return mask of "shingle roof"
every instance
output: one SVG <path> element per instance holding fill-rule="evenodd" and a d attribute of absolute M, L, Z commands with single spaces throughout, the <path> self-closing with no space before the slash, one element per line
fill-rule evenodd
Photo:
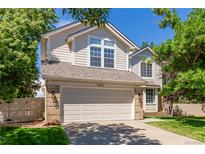
<path fill-rule="evenodd" d="M 42 70 L 43 79 L 44 78 L 48 78 L 67 79 L 79 79 L 101 81 L 123 82 L 130 83 L 142 84 L 144 85 L 147 83 L 136 74 L 132 72 L 122 70 L 110 69 L 95 68 L 87 67 L 72 65 L 71 63 L 65 62 L 51 62 L 53 63 L 43 65 Z"/>
<path fill-rule="evenodd" d="M 153 81 L 147 81 L 147 84 L 145 85 L 150 86 L 156 86 L 160 87 L 161 86 Z"/>
<path fill-rule="evenodd" d="M 91 29 L 91 27 L 86 27 L 88 28 L 85 28 L 70 34 L 67 36 L 67 39 L 72 36 L 85 31 L 89 29 Z"/>
<path fill-rule="evenodd" d="M 147 47 L 142 48 L 139 50 L 134 51 L 133 53 L 129 55 L 131 58 L 137 54 L 138 54 L 146 49 L 150 50 L 153 54 L 154 53 L 153 49 L 149 46 L 145 46 Z"/>
<path fill-rule="evenodd" d="M 43 34 L 44 35 L 48 34 L 55 31 L 69 26 L 73 25 L 77 23 L 80 23 L 80 21 L 75 21 L 70 23 L 57 28 L 55 28 Z"/>

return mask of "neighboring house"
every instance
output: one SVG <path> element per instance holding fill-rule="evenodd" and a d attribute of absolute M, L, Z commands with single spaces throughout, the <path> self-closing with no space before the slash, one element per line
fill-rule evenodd
<path fill-rule="evenodd" d="M 102 120 L 125 120 L 136 119 L 138 116 L 138 109 L 139 105 L 136 105 L 139 95 L 142 99 L 144 112 L 158 112 L 160 108 L 159 106 L 160 102 L 157 93 L 162 86 L 161 71 L 161 67 L 153 61 L 146 63 L 152 57 L 153 53 L 152 49 L 148 47 L 143 49 L 140 49 L 116 28 L 112 24 L 108 23 L 103 27 L 100 28 L 96 26 L 93 27 L 85 26 L 79 22 L 75 22 L 51 31 L 43 35 L 41 43 L 42 59 L 42 75 L 45 80 L 45 106 L 46 104 L 45 115 L 46 120 L 57 119 L 63 122 Z"/>

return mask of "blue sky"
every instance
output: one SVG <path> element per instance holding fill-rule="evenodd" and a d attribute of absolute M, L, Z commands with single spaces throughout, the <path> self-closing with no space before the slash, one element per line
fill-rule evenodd
<path fill-rule="evenodd" d="M 173 37 L 173 32 L 172 30 L 168 28 L 164 29 L 160 29 L 158 24 L 160 21 L 161 17 L 154 15 L 151 9 L 140 9 L 136 8 L 138 9 L 111 9 L 109 17 L 109 21 L 121 31 L 125 35 L 139 46 L 145 41 L 150 42 L 154 42 L 155 44 L 159 44 L 168 39 Z M 67 15 L 62 16 L 62 11 L 61 9 L 57 9 L 56 11 L 59 17 L 59 20 L 55 27 L 59 27 L 74 21 L 71 16 Z M 186 19 L 187 15 L 191 10 L 192 9 L 177 9 L 177 11 L 183 21 L 184 20 Z M 40 59 L 38 59 L 38 66 L 40 66 Z"/>

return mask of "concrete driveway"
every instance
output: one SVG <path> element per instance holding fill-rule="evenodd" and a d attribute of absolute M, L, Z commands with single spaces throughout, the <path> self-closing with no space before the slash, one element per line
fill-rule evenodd
<path fill-rule="evenodd" d="M 201 142 L 182 136 L 151 126 L 145 123 L 145 121 L 98 121 L 100 122 L 75 123 L 65 124 L 64 127 L 67 134 L 71 143 L 71 144 L 78 145 L 117 145 L 121 144 L 134 145 L 173 145 L 202 144 Z"/>

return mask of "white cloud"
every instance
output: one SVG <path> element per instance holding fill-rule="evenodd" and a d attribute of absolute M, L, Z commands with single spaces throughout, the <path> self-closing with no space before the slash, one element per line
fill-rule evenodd
<path fill-rule="evenodd" d="M 74 21 L 73 19 L 62 19 L 57 22 L 59 23 L 56 23 L 56 27 L 60 27 L 70 23 Z"/>

